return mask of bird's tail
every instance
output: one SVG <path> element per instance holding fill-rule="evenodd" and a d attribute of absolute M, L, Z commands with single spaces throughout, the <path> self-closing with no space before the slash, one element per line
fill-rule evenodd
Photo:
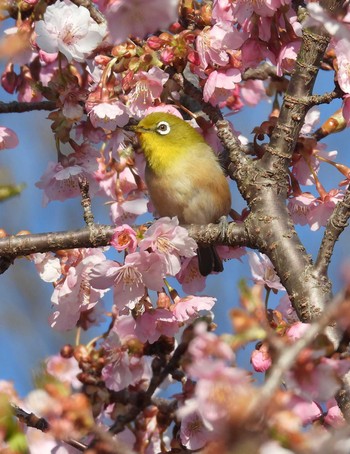
<path fill-rule="evenodd" d="M 206 276 L 213 272 L 223 272 L 223 263 L 216 250 L 215 246 L 211 245 L 205 246 L 202 245 L 198 247 L 197 253 L 198 257 L 199 269 L 201 275 Z"/>

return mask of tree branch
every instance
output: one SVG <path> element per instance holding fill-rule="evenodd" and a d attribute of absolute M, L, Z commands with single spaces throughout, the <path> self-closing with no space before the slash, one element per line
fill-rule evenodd
<path fill-rule="evenodd" d="M 3 264 L 3 269 L 0 268 L 0 274 L 6 271 L 15 258 L 41 252 L 58 251 L 56 250 L 66 249 L 100 247 L 108 246 L 115 230 L 115 226 L 91 224 L 87 227 L 75 230 L 23 235 L 14 235 L 0 238 L 0 259 Z M 246 229 L 245 224 L 229 223 L 224 230 L 221 225 L 217 224 L 183 226 L 188 228 L 190 236 L 196 241 L 206 244 L 222 244 L 234 247 L 243 246 L 252 246 Z"/>
<path fill-rule="evenodd" d="M 350 216 L 350 187 L 348 187 L 343 200 L 338 203 L 335 208 L 327 223 L 314 268 L 315 273 L 319 276 L 326 276 L 336 242 L 343 231 L 348 225 L 348 221 Z"/>
<path fill-rule="evenodd" d="M 180 362 L 188 347 L 188 341 L 182 341 L 178 346 L 170 359 L 164 368 L 158 374 L 154 374 L 148 387 L 142 399 L 127 414 L 119 416 L 109 430 L 111 433 L 116 434 L 122 432 L 127 424 L 135 419 L 137 415 L 147 407 L 151 403 L 153 395 L 155 391 L 167 377 L 168 375 L 173 373 L 179 366 Z"/>
<path fill-rule="evenodd" d="M 29 102 L 20 102 L 15 101 L 7 103 L 0 102 L 0 114 L 3 113 L 7 114 L 10 113 L 21 113 L 39 110 L 54 111 L 57 107 L 56 102 L 51 101 Z"/>

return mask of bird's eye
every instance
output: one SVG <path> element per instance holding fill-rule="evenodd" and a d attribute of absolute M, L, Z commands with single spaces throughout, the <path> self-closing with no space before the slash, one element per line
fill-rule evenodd
<path fill-rule="evenodd" d="M 170 131 L 170 125 L 166 121 L 162 121 L 157 124 L 157 126 L 156 130 L 159 134 L 163 135 L 167 135 Z"/>

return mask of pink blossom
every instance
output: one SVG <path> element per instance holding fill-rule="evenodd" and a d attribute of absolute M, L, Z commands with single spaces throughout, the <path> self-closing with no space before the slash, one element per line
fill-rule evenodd
<path fill-rule="evenodd" d="M 46 369 L 48 373 L 64 383 L 68 383 L 76 389 L 82 388 L 82 383 L 77 379 L 77 375 L 81 372 L 77 361 L 74 357 L 68 358 L 64 358 L 59 355 L 49 357 L 46 361 Z"/>
<path fill-rule="evenodd" d="M 197 450 L 203 448 L 209 440 L 210 441 L 213 437 L 213 433 L 205 425 L 199 413 L 193 412 L 183 417 L 181 421 L 180 436 L 181 442 L 183 446 L 190 450 Z"/>
<path fill-rule="evenodd" d="M 281 290 L 285 290 L 279 279 L 273 266 L 269 258 L 265 255 L 260 253 L 259 254 L 249 251 L 247 253 L 253 279 L 255 283 L 265 285 L 272 289 Z"/>
<path fill-rule="evenodd" d="M 128 250 L 129 253 L 135 252 L 137 247 L 137 242 L 136 233 L 128 224 L 124 224 L 115 229 L 110 244 L 118 251 Z"/>
<path fill-rule="evenodd" d="M 298 322 L 300 320 L 299 319 L 290 301 L 289 297 L 286 293 L 285 295 L 283 295 L 279 302 L 279 303 L 276 308 L 282 315 L 287 322 L 290 323 Z"/>
<path fill-rule="evenodd" d="M 190 238 L 186 229 L 180 226 L 177 217 L 172 218 L 164 217 L 157 220 L 146 232 L 139 245 L 141 251 L 144 250 L 150 249 L 162 255 L 166 262 L 166 266 L 167 274 L 174 276 L 180 271 L 181 265 L 180 257 L 192 257 L 196 255 L 197 243 L 191 238 Z"/>
<path fill-rule="evenodd" d="M 212 18 L 217 22 L 233 22 L 233 16 L 232 5 L 233 7 L 231 0 L 214 0 L 212 8 Z"/>
<path fill-rule="evenodd" d="M 127 314 L 123 315 L 119 314 L 115 319 L 111 332 L 115 332 L 118 336 L 121 342 L 124 344 L 130 342 L 128 341 L 136 339 L 135 330 L 136 323 L 134 318 L 131 314 Z"/>
<path fill-rule="evenodd" d="M 340 40 L 336 43 L 334 47 L 337 58 L 338 70 L 337 75 L 337 79 L 340 87 L 345 93 L 350 94 L 350 78 L 349 74 L 350 68 L 350 52 L 348 44 L 349 40 L 345 38 Z"/>
<path fill-rule="evenodd" d="M 227 368 L 215 369 L 210 378 L 201 378 L 196 385 L 194 398 L 185 402 L 185 407 L 180 409 L 178 413 L 182 417 L 196 409 L 202 418 L 206 427 L 211 428 L 215 430 L 222 429 L 222 425 L 229 414 L 239 411 L 240 399 L 249 399 L 252 394 L 249 375 L 243 370 L 236 368 Z"/>
<path fill-rule="evenodd" d="M 118 101 L 112 102 L 103 102 L 96 105 L 90 110 L 89 115 L 92 125 L 96 128 L 100 127 L 106 130 L 113 131 L 117 128 L 125 126 L 129 120 L 129 116 L 125 105 Z"/>
<path fill-rule="evenodd" d="M 255 371 L 260 372 L 266 372 L 270 367 L 272 363 L 272 360 L 268 350 L 268 346 L 267 345 L 263 343 L 259 348 L 254 349 L 251 355 L 251 362 Z"/>
<path fill-rule="evenodd" d="M 322 410 L 320 406 L 316 402 L 304 399 L 296 395 L 292 395 L 288 403 L 288 408 L 290 408 L 294 414 L 298 416 L 302 422 L 303 425 L 309 424 L 318 419 L 322 416 Z"/>
<path fill-rule="evenodd" d="M 145 356 L 139 357 L 129 354 L 125 345 L 124 347 L 116 332 L 112 329 L 103 345 L 103 347 L 106 353 L 107 365 L 102 370 L 102 376 L 108 388 L 115 391 L 119 391 L 131 385 L 135 385 L 143 379 L 149 380 L 150 376 L 150 372 Z"/>
<path fill-rule="evenodd" d="M 206 279 L 200 274 L 198 266 L 198 257 L 193 257 L 191 258 L 186 258 L 183 262 L 181 268 L 179 272 L 176 276 L 178 281 L 182 284 L 183 291 L 189 294 L 199 292 L 204 290 L 206 283 Z"/>
<path fill-rule="evenodd" d="M 56 257 L 50 252 L 45 253 L 37 253 L 30 256 L 32 261 L 33 261 L 41 279 L 47 282 L 54 282 L 58 280 L 61 275 L 61 267 L 60 260 Z"/>
<path fill-rule="evenodd" d="M 330 426 L 334 428 L 340 428 L 346 426 L 346 422 L 342 413 L 335 399 L 333 398 L 327 402 L 326 405 L 327 409 L 327 413 L 324 419 L 324 422 Z"/>
<path fill-rule="evenodd" d="M 257 2 L 253 0 L 244 0 L 244 1 L 233 3 L 233 18 L 241 25 L 255 13 L 259 16 L 264 17 L 269 17 L 273 16 L 279 7 L 284 4 L 288 4 L 290 1 L 273 0 L 269 0 L 262 2 Z"/>
<path fill-rule="evenodd" d="M 80 195 L 79 179 L 85 177 L 89 183 L 90 195 L 94 195 L 97 191 L 97 184 L 93 176 L 97 168 L 97 161 L 96 163 L 97 152 L 94 148 L 86 144 L 82 144 L 79 150 L 62 159 L 60 163 L 49 162 L 46 170 L 44 174 L 36 185 L 40 189 L 44 189 L 43 200 L 43 204 L 45 207 L 49 201 L 56 200 L 62 201 L 67 199 L 76 197 Z"/>
<path fill-rule="evenodd" d="M 46 8 L 43 20 L 38 21 L 35 28 L 36 34 L 36 42 L 41 49 L 49 53 L 55 53 L 59 51 L 65 55 L 69 62 L 73 60 L 80 62 L 85 62 L 86 58 L 101 42 L 106 32 L 106 24 L 97 24 L 91 17 L 88 9 L 82 6 L 78 6 L 68 0 L 58 1 Z"/>
<path fill-rule="evenodd" d="M 318 230 L 322 226 L 326 226 L 327 222 L 333 211 L 338 202 L 344 199 L 344 193 L 339 190 L 333 189 L 326 196 L 322 198 L 317 199 L 317 204 L 315 204 L 307 214 L 308 225 L 309 224 L 312 231 Z"/>
<path fill-rule="evenodd" d="M 246 105 L 253 106 L 257 105 L 261 101 L 266 98 L 266 93 L 263 81 L 259 80 L 246 80 L 240 87 L 240 94 L 244 101 Z"/>
<path fill-rule="evenodd" d="M 291 214 L 294 223 L 302 225 L 306 225 L 308 222 L 308 214 L 314 206 L 316 202 L 316 198 L 310 193 L 306 192 L 292 198 L 288 200 L 288 208 Z"/>
<path fill-rule="evenodd" d="M 303 323 L 299 321 L 297 321 L 288 328 L 285 335 L 293 341 L 295 341 L 299 339 L 303 336 L 306 331 L 308 331 L 310 325 L 307 323 Z"/>
<path fill-rule="evenodd" d="M 242 54 L 242 65 L 241 72 L 248 68 L 254 68 L 263 60 L 270 60 L 275 65 L 276 59 L 273 53 L 268 48 L 267 44 L 258 39 L 248 38 L 244 43 L 241 48 Z"/>
<path fill-rule="evenodd" d="M 196 45 L 200 60 L 201 68 L 205 69 L 210 65 L 226 66 L 229 61 L 228 51 L 240 48 L 244 41 L 243 34 L 239 32 L 226 23 L 219 23 L 221 24 L 216 24 L 211 28 L 206 28 L 197 36 Z"/>
<path fill-rule="evenodd" d="M 298 52 L 299 52 L 301 44 L 301 40 L 290 42 L 283 46 L 280 51 L 278 55 L 277 62 L 277 75 L 281 77 L 285 72 L 290 73 L 293 71 Z"/>
<path fill-rule="evenodd" d="M 310 154 L 303 156 L 293 164 L 292 174 L 293 174 L 301 185 L 314 185 L 315 183 L 314 173 L 317 174 L 319 170 L 320 166 L 320 161 L 317 156 L 320 156 L 329 160 L 334 160 L 337 155 L 337 151 L 335 150 L 328 152 L 325 151 L 323 144 L 318 144 L 316 149 L 310 150 Z"/>
<path fill-rule="evenodd" d="M 300 396 L 306 399 L 311 399 L 315 401 L 326 401 L 332 398 L 340 388 L 341 384 L 340 377 L 350 370 L 350 360 L 338 360 L 322 357 L 318 360 L 312 360 L 315 353 L 311 352 L 309 360 L 305 359 L 299 363 L 291 370 L 286 373 L 285 378 L 287 386 Z"/>
<path fill-rule="evenodd" d="M 162 112 L 169 113 L 183 119 L 183 118 L 179 111 L 174 105 L 166 104 L 161 104 L 159 105 L 150 107 L 146 110 L 145 115 L 147 115 L 154 112 Z"/>
<path fill-rule="evenodd" d="M 148 342 L 152 344 L 158 340 L 161 335 L 172 337 L 178 332 L 179 328 L 178 321 L 171 311 L 161 308 L 148 310 L 136 319 L 135 333 L 138 339 L 142 342 Z"/>
<path fill-rule="evenodd" d="M 350 127 L 350 95 L 345 95 L 343 98 L 343 100 L 342 113 L 348 127 L 349 125 Z"/>
<path fill-rule="evenodd" d="M 142 71 L 136 73 L 131 83 L 133 88 L 128 95 L 128 106 L 132 114 L 138 117 L 143 116 L 149 107 L 153 106 L 155 100 L 160 98 L 163 88 L 170 76 L 161 69 L 157 67 L 152 67 L 148 72 Z"/>
<path fill-rule="evenodd" d="M 193 320 L 198 315 L 199 311 L 203 310 L 210 311 L 213 307 L 216 301 L 216 298 L 203 296 L 191 296 L 193 295 L 182 298 L 179 298 L 170 308 L 172 312 L 176 318 L 179 322 L 184 322 L 189 320 Z"/>
<path fill-rule="evenodd" d="M 303 23 L 303 28 L 322 25 L 330 35 L 335 37 L 338 40 L 344 39 L 344 42 L 350 42 L 350 32 L 346 24 L 341 22 L 338 18 L 332 17 L 319 3 L 313 2 L 309 2 L 307 5 L 307 9 L 309 14 L 306 19 Z"/>
<path fill-rule="evenodd" d="M 201 378 L 210 378 L 220 370 L 226 368 L 227 364 L 231 364 L 234 360 L 235 356 L 230 346 L 214 333 L 207 331 L 207 324 L 203 322 L 200 322 L 195 325 L 195 336 L 188 347 L 188 351 L 191 356 L 192 362 L 187 367 L 188 374 L 196 379 Z"/>
<path fill-rule="evenodd" d="M 117 200 L 116 190 L 116 186 L 118 186 L 123 194 L 127 194 L 131 192 L 135 192 L 137 189 L 137 185 L 135 181 L 135 178 L 129 167 L 125 167 L 119 174 L 115 171 L 106 171 L 107 165 L 104 163 L 99 162 L 98 170 L 95 172 L 94 176 L 105 195 L 113 199 L 113 200 Z"/>
<path fill-rule="evenodd" d="M 18 139 L 16 133 L 11 129 L 6 127 L 0 126 L 0 150 L 15 148 L 18 144 Z"/>
<path fill-rule="evenodd" d="M 78 263 L 69 267 L 65 278 L 57 284 L 51 297 L 51 301 L 55 306 L 56 310 L 51 319 L 51 326 L 56 329 L 61 330 L 71 329 L 75 327 L 79 319 L 82 312 L 90 310 L 98 303 L 104 294 L 106 290 L 97 289 L 92 286 L 89 280 L 89 273 L 94 266 L 105 263 L 105 255 L 98 249 L 87 249 L 82 260 Z"/>
<path fill-rule="evenodd" d="M 235 87 L 235 84 L 241 82 L 241 74 L 239 70 L 231 68 L 227 70 L 220 70 L 218 71 L 214 70 L 209 76 L 205 84 L 203 92 L 203 97 L 204 101 L 209 102 L 214 106 L 226 100 L 232 91 Z"/>
<path fill-rule="evenodd" d="M 102 289 L 113 287 L 114 293 L 114 303 L 117 308 L 122 309 L 126 306 L 132 308 L 135 306 L 135 302 L 144 295 L 146 286 L 153 290 L 161 291 L 163 284 L 163 278 L 165 275 L 165 263 L 157 254 L 145 252 L 137 252 L 127 255 L 124 266 L 110 260 L 107 260 L 97 265 L 91 270 L 90 275 L 91 284 L 97 288 Z"/>
<path fill-rule="evenodd" d="M 148 201 L 143 193 L 136 191 L 136 192 L 128 194 L 124 201 L 112 203 L 110 207 L 110 216 L 113 223 L 119 225 L 126 222 L 131 223 L 135 221 L 137 217 L 148 212 Z"/>
<path fill-rule="evenodd" d="M 109 25 L 110 36 L 114 44 L 120 43 L 126 40 L 129 36 L 143 38 L 148 34 L 156 32 L 157 30 L 165 28 L 177 20 L 178 16 L 177 12 L 178 8 L 178 4 L 177 0 L 163 0 L 160 2 L 157 0 L 148 0 L 146 6 L 143 0 L 99 0 L 100 8 L 106 15 Z"/>
<path fill-rule="evenodd" d="M 319 122 L 320 117 L 320 113 L 319 109 L 314 107 L 309 110 L 305 117 L 304 124 L 300 132 L 300 134 L 305 135 L 310 134 L 315 127 Z"/>

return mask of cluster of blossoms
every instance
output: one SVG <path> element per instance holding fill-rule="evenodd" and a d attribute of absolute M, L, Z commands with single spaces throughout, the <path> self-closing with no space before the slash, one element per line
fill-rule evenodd
<path fill-rule="evenodd" d="M 22 102 L 52 101 L 55 107 L 48 117 L 58 145 L 57 161 L 49 163 L 37 186 L 43 190 L 43 204 L 80 196 L 81 179 L 88 182 L 90 196 L 103 196 L 109 205 L 111 221 L 116 227 L 108 254 L 114 253 L 117 257 L 107 258 L 107 250 L 92 248 L 31 255 L 42 280 L 53 284 L 51 326 L 56 330 L 87 329 L 109 316 L 112 323 L 103 338 L 85 347 L 67 348 L 59 358 L 51 358 L 46 367 L 47 374 L 66 385 L 63 393 L 48 380 L 41 394 L 28 396 L 25 407 L 49 418 L 53 437 L 43 435 L 38 443 L 29 429 L 28 442 L 35 453 L 35 443 L 49 452 L 57 447 L 55 440 L 77 438 L 97 430 L 93 420 L 106 427 L 113 426 L 118 416 L 135 411 L 134 423 L 116 430 L 118 442 L 150 454 L 178 448 L 199 449 L 236 426 L 249 400 L 258 396 L 252 376 L 236 366 L 235 350 L 251 341 L 260 341 L 251 358 L 254 371 L 265 372 L 271 367 L 273 355 L 270 345 L 271 329 L 278 333 L 279 340 L 289 347 L 307 327 L 299 322 L 286 300 L 272 313 L 267 327 L 260 293 L 252 294 L 243 310 L 231 314 L 237 334 L 228 338 L 213 333 L 212 311 L 216 299 L 208 296 L 192 296 L 205 288 L 205 278 L 199 274 L 196 253 L 197 245 L 175 218 L 160 218 L 150 228 L 130 226 L 151 209 L 146 193 L 143 155 L 134 152 L 135 144 L 130 132 L 122 130 L 132 117 L 138 119 L 154 111 L 165 111 L 181 117 L 182 101 L 179 74 L 183 73 L 202 91 L 205 102 L 234 114 L 271 96 L 278 99 L 295 64 L 303 26 L 289 0 L 188 2 L 149 0 L 146 8 L 141 0 L 99 0 L 88 9 L 70 1 L 43 2 L 25 0 L 7 12 L 16 18 L 16 25 L 6 31 L 5 42 L 11 50 L 1 79 L 2 87 Z M 318 420 L 324 443 L 328 441 L 325 426 L 342 426 L 343 421 L 333 397 L 339 386 L 339 379 L 350 367 L 348 360 L 325 358 L 322 352 L 310 348 L 304 350 L 297 363 L 285 376 L 287 391 L 278 395 L 271 405 L 276 410 L 266 429 L 260 452 L 280 452 L 266 434 L 275 432 L 275 440 L 301 435 L 294 447 L 306 446 L 319 435 L 316 430 L 300 434 L 300 428 Z M 344 196 L 343 187 L 348 185 L 349 168 L 334 161 L 337 152 L 326 152 L 312 135 L 319 113 L 315 110 L 309 112 L 291 162 L 288 206 L 294 222 L 316 230 L 325 225 L 335 206 Z M 307 26 L 322 22 L 333 37 L 329 50 L 339 86 L 344 95 L 344 106 L 338 124 L 329 128 L 326 133 L 338 131 L 349 122 L 349 30 L 346 14 L 340 23 L 327 15 L 317 3 L 309 2 Z M 248 253 L 255 289 L 269 288 L 276 292 L 284 290 L 267 256 Z M 165 411 L 152 395 L 165 379 L 182 386 L 174 408 L 169 404 Z M 325 189 L 317 177 L 321 162 L 334 166 L 344 177 L 337 188 Z M 258 142 L 271 133 L 277 112 L 271 112 L 270 120 L 256 128 L 252 154 L 262 156 L 265 147 Z M 265 61 L 277 70 L 268 83 L 246 75 Z M 214 126 L 202 121 L 192 122 L 195 127 L 206 125 L 200 130 L 217 153 L 221 151 Z M 13 131 L 0 126 L 0 149 L 16 147 L 18 141 Z M 217 249 L 223 259 L 240 258 L 246 251 L 222 246 Z M 113 306 L 106 309 L 101 301 L 110 289 L 113 293 Z M 15 403 L 23 404 L 4 383 L 1 391 Z M 169 280 L 176 282 L 188 296 L 182 297 L 170 286 Z M 184 348 L 183 364 L 175 361 L 179 347 Z M 316 187 L 315 194 L 302 190 L 301 186 Z M 71 150 L 64 153 L 60 144 L 68 144 Z M 258 308 L 251 309 L 254 300 L 260 302 Z M 170 369 L 165 361 L 174 362 Z"/>

